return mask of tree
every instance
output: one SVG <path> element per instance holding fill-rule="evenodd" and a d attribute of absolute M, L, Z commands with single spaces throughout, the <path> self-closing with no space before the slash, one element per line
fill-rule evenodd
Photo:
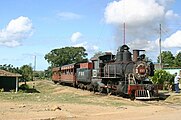
<path fill-rule="evenodd" d="M 45 72 L 43 71 L 34 71 L 33 74 L 34 80 L 39 79 L 45 79 Z"/>
<path fill-rule="evenodd" d="M 181 52 L 180 52 L 176 55 L 175 60 L 175 66 L 177 67 L 181 67 Z"/>
<path fill-rule="evenodd" d="M 52 74 L 52 67 L 50 65 L 47 69 L 47 70 L 44 71 L 44 74 L 45 78 L 51 78 Z"/>
<path fill-rule="evenodd" d="M 10 72 L 15 73 L 21 73 L 19 68 L 17 67 L 12 66 L 14 65 L 8 64 L 9 65 L 5 64 L 4 65 L 0 65 L 0 69 Z"/>
<path fill-rule="evenodd" d="M 84 52 L 86 51 L 84 47 L 64 47 L 66 48 L 53 49 L 52 51 L 45 55 L 44 59 L 48 61 L 47 62 L 51 64 L 51 66 L 60 66 L 73 63 L 82 62 L 86 62 L 87 60 L 86 56 L 88 55 Z"/>
<path fill-rule="evenodd" d="M 20 67 L 20 71 L 21 71 L 22 78 L 25 82 L 28 81 L 33 80 L 33 68 L 31 66 L 27 65 L 22 65 L 24 66 Z"/>
<path fill-rule="evenodd" d="M 170 51 L 163 51 L 161 54 L 162 59 L 162 63 L 165 67 L 165 65 L 169 67 L 173 67 L 174 65 L 174 59 L 175 59 L 173 55 Z M 160 61 L 160 57 L 159 55 L 157 61 L 159 62 Z"/>

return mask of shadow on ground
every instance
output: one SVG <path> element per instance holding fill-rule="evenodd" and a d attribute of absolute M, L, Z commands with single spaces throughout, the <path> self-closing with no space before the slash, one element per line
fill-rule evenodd
<path fill-rule="evenodd" d="M 23 84 L 19 87 L 19 91 L 22 91 L 26 93 L 41 93 L 39 91 L 34 88 L 34 85 L 33 88 L 30 88 L 27 84 Z"/>
<path fill-rule="evenodd" d="M 22 91 L 26 92 L 24 93 L 41 93 L 39 91 L 33 88 L 30 88 Z"/>

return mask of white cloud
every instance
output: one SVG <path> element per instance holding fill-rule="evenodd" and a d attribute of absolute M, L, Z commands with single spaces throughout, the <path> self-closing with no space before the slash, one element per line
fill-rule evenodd
<path fill-rule="evenodd" d="M 59 12 L 61 13 L 57 13 L 57 16 L 62 20 L 69 20 L 80 19 L 81 17 L 81 15 L 75 13 L 69 12 Z"/>
<path fill-rule="evenodd" d="M 148 50 L 152 50 L 156 44 L 154 40 L 158 38 L 159 30 L 159 26 L 160 22 L 163 25 L 168 26 L 164 24 L 171 22 L 168 20 L 172 19 L 172 23 L 177 19 L 179 15 L 175 13 L 174 12 L 174 11 L 169 9 L 169 6 L 175 1 L 171 0 L 123 0 L 119 1 L 114 1 L 108 4 L 105 10 L 104 15 L 105 21 L 106 23 L 115 25 L 117 29 L 116 34 L 116 38 L 120 41 L 122 34 L 122 29 L 123 23 L 126 23 L 126 43 L 129 43 L 132 47 L 137 48 L 141 46 L 143 47 L 141 49 L 145 48 Z M 142 44 L 143 42 L 145 46 Z"/>
<path fill-rule="evenodd" d="M 27 17 L 26 17 L 21 16 L 17 18 L 10 21 L 9 23 L 4 29 L 0 30 L 0 45 L 11 47 L 15 47 L 21 45 L 21 41 L 27 38 L 31 35 L 32 35 L 32 24 L 31 20 Z"/>
<path fill-rule="evenodd" d="M 72 34 L 71 39 L 72 42 L 76 42 L 78 39 L 82 38 L 83 34 L 82 36 L 82 33 L 78 32 L 76 32 Z"/>
<path fill-rule="evenodd" d="M 166 20 L 167 19 L 169 19 L 173 20 L 173 18 L 178 18 L 180 16 L 172 11 L 174 10 L 168 10 L 165 15 Z"/>
<path fill-rule="evenodd" d="M 141 24 L 151 22 L 156 19 L 161 19 L 164 15 L 164 7 L 159 5 L 159 4 L 154 1 L 156 0 L 123 0 L 117 2 L 115 1 L 109 4 L 106 9 L 105 12 L 105 18 L 107 23 L 120 24 L 121 22 L 121 24 L 125 22 L 130 25 L 134 25 L 138 26 L 138 24 Z"/>
<path fill-rule="evenodd" d="M 171 36 L 167 38 L 162 42 L 163 46 L 164 47 L 168 47 L 172 48 L 173 47 L 177 47 L 181 48 L 181 30 L 178 30 L 178 31 L 171 35 Z"/>
<path fill-rule="evenodd" d="M 72 46 L 77 47 L 84 47 L 89 54 L 92 54 L 98 51 L 99 49 L 99 47 L 95 45 L 92 45 L 87 42 L 83 42 L 75 45 Z"/>
<path fill-rule="evenodd" d="M 132 50 L 135 49 L 142 49 L 148 51 L 154 51 L 156 47 L 156 42 L 155 41 L 151 41 L 145 40 L 135 39 L 137 40 L 131 41 L 132 42 L 128 43 L 128 45 Z"/>
<path fill-rule="evenodd" d="M 14 47 L 22 45 L 19 43 L 21 42 L 19 42 L 15 40 L 9 40 L 11 41 L 0 42 L 0 45 L 11 47 Z"/>

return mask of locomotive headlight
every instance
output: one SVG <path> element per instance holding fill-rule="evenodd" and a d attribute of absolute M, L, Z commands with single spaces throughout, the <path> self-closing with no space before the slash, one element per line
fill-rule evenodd
<path fill-rule="evenodd" d="M 145 74 L 146 70 L 145 66 L 142 64 L 138 66 L 137 69 L 138 73 L 141 74 Z"/>
<path fill-rule="evenodd" d="M 143 78 L 145 78 L 148 74 L 148 68 L 145 62 L 141 61 L 143 62 L 140 61 L 136 63 L 134 69 L 134 74 L 137 79 L 140 80 Z"/>

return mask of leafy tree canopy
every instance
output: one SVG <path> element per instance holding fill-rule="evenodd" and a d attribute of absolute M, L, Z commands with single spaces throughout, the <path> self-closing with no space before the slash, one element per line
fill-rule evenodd
<path fill-rule="evenodd" d="M 170 67 L 174 66 L 174 59 L 175 59 L 173 55 L 170 51 L 163 51 L 161 54 L 162 60 L 162 64 Z M 159 55 L 157 61 L 159 62 L 160 61 L 160 57 Z"/>
<path fill-rule="evenodd" d="M 21 79 L 23 79 L 23 81 L 28 81 L 32 80 L 33 74 L 33 70 L 31 66 L 27 65 L 23 65 L 23 66 L 19 68 L 20 67 L 14 67 L 13 65 L 9 64 L 3 64 L 5 65 L 0 65 L 0 69 L 5 70 L 9 72 L 16 73 L 18 73 L 22 75 Z"/>
<path fill-rule="evenodd" d="M 31 66 L 27 65 L 22 65 L 24 66 L 20 67 L 20 70 L 22 75 L 22 79 L 26 80 L 24 81 L 29 81 L 33 79 L 33 70 Z"/>
<path fill-rule="evenodd" d="M 86 62 L 87 60 L 86 56 L 88 55 L 84 52 L 86 51 L 84 47 L 63 47 L 65 48 L 53 49 L 52 51 L 45 55 L 44 59 L 48 61 L 47 62 L 51 64 L 51 66 L 60 66 L 73 63 L 82 62 Z"/>
<path fill-rule="evenodd" d="M 0 69 L 8 71 L 14 73 L 21 73 L 19 68 L 17 67 L 12 66 L 14 65 L 8 64 L 3 64 L 5 65 L 0 65 Z"/>
<path fill-rule="evenodd" d="M 176 55 L 175 60 L 175 66 L 177 67 L 181 67 L 181 52 L 180 52 Z"/>

